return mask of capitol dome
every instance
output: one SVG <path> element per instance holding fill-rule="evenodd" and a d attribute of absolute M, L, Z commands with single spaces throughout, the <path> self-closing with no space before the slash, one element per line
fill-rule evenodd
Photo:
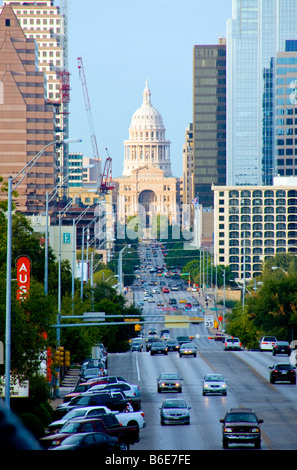
<path fill-rule="evenodd" d="M 136 110 L 132 117 L 129 132 L 129 139 L 124 142 L 125 150 L 123 176 L 130 176 L 132 171 L 145 165 L 151 165 L 162 170 L 165 176 L 171 176 L 170 147 L 170 141 L 165 139 L 165 132 L 166 132 L 161 114 L 151 105 L 151 93 L 148 87 L 148 83 L 146 80 L 146 85 L 143 94 L 143 102 L 140 108 Z"/>
<path fill-rule="evenodd" d="M 150 97 L 151 93 L 148 87 L 148 84 L 146 80 L 146 86 L 143 93 L 143 102 L 140 108 L 136 110 L 132 117 L 130 128 L 130 130 L 143 129 L 164 129 L 162 115 L 152 106 Z"/>

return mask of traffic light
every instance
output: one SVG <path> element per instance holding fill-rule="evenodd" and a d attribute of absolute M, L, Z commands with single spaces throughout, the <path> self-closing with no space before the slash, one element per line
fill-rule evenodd
<path fill-rule="evenodd" d="M 61 346 L 57 348 L 55 352 L 55 364 L 58 366 L 63 366 L 64 364 L 64 347 Z"/>
<path fill-rule="evenodd" d="M 64 364 L 66 367 L 70 367 L 70 351 L 65 351 L 64 356 L 64 362 L 65 360 Z"/>

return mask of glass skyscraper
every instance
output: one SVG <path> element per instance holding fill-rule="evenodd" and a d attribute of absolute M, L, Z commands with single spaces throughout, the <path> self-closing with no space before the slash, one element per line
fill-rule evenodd
<path fill-rule="evenodd" d="M 297 0 L 233 0 L 232 18 L 227 22 L 227 185 L 252 185 L 267 184 L 269 177 L 274 172 L 275 136 L 273 113 L 274 94 L 273 63 L 278 53 L 286 50 L 286 41 L 292 41 L 297 39 Z"/>

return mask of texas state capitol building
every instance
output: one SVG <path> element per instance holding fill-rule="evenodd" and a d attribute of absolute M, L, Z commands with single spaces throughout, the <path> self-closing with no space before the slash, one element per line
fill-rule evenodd
<path fill-rule="evenodd" d="M 122 176 L 112 178 L 116 184 L 113 197 L 116 208 L 118 221 L 125 223 L 130 216 L 144 215 L 146 228 L 151 227 L 153 218 L 160 214 L 168 216 L 169 223 L 179 223 L 180 219 L 179 209 L 180 203 L 180 179 L 172 176 L 170 157 L 170 141 L 166 139 L 162 115 L 151 105 L 151 95 L 147 81 L 143 94 L 143 101 L 141 107 L 133 114 L 129 130 L 129 139 L 124 142 L 124 162 Z"/>

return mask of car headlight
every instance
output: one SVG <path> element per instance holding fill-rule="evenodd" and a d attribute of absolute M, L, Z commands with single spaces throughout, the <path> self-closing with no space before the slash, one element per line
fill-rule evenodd
<path fill-rule="evenodd" d="M 210 386 L 208 384 L 204 384 L 204 388 L 208 388 Z"/>
<path fill-rule="evenodd" d="M 175 383 L 175 386 L 179 387 L 180 385 L 180 383 Z"/>
<path fill-rule="evenodd" d="M 226 388 L 226 384 L 222 384 L 222 388 Z"/>
<path fill-rule="evenodd" d="M 261 432 L 260 431 L 260 429 L 258 428 L 252 428 L 252 432 L 255 433 Z"/>
<path fill-rule="evenodd" d="M 224 430 L 224 432 L 228 433 L 232 433 L 232 428 L 228 427 L 225 427 Z"/>

